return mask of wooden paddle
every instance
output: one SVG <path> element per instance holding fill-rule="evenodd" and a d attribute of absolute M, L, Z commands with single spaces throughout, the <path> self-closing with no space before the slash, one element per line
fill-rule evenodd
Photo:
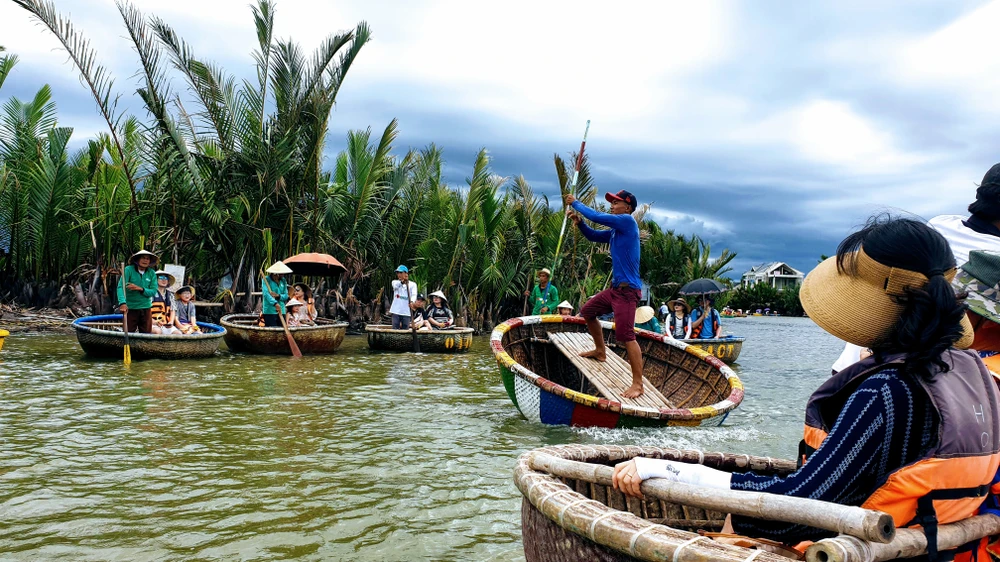
<path fill-rule="evenodd" d="M 293 357 L 301 358 L 302 354 L 289 329 L 284 315 L 281 311 L 281 306 L 280 302 L 275 304 L 276 311 L 282 325 L 292 353 Z M 267 279 L 266 274 L 263 279 L 263 283 L 267 285 L 267 290 L 271 292 L 271 286 Z"/>
<path fill-rule="evenodd" d="M 122 322 L 124 338 L 124 350 L 123 363 L 125 367 L 129 367 L 131 363 L 131 356 L 128 332 L 127 319 L 127 309 L 123 314 L 123 318 Z M 126 293 L 125 280 L 125 264 L 123 261 L 122 266 L 122 271 L 121 282 L 123 294 L 124 296 Z"/>
<path fill-rule="evenodd" d="M 415 323 L 413 321 L 412 314 L 412 310 L 410 313 L 410 327 L 412 335 L 413 345 L 413 351 L 418 353 L 421 352 L 420 346 Z M 413 301 L 411 301 L 408 274 L 407 279 L 403 282 L 405 285 L 408 304 Z"/>
<path fill-rule="evenodd" d="M 293 357 L 301 358 L 302 354 L 289 329 L 285 318 L 283 314 L 281 314 L 281 308 L 280 304 L 276 304 L 276 309 L 287 338 Z"/>

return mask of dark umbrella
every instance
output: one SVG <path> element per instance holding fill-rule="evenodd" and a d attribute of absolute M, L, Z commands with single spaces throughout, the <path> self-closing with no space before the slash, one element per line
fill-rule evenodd
<path fill-rule="evenodd" d="M 318 253 L 301 253 L 283 260 L 284 263 L 296 274 L 304 276 L 329 276 L 338 274 L 347 270 L 336 258 L 328 254 Z"/>
<path fill-rule="evenodd" d="M 690 282 L 684 285 L 679 292 L 680 295 L 691 295 L 714 294 L 725 292 L 727 289 L 721 284 L 714 280 L 706 278 L 701 278 Z"/>

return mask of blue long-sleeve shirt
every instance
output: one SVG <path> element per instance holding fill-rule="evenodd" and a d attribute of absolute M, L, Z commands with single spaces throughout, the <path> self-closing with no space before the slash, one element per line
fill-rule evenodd
<path fill-rule="evenodd" d="M 900 375 L 895 368 L 887 368 L 865 380 L 849 398 L 825 441 L 800 469 L 785 477 L 757 475 L 751 472 L 732 475 L 730 488 L 736 490 L 758 491 L 827 501 L 860 507 L 892 472 L 917 460 L 923 453 L 937 442 L 937 417 L 924 390 L 910 376 Z M 748 536 L 771 539 L 788 544 L 832 536 L 836 533 L 796 524 L 758 519 L 733 515 L 732 522 L 735 532 Z"/>
<path fill-rule="evenodd" d="M 618 215 L 599 212 L 576 200 L 571 206 L 585 218 L 598 224 L 609 227 L 609 230 L 595 230 L 581 221 L 578 224 L 581 231 L 587 239 L 593 242 L 609 244 L 612 263 L 612 286 L 617 287 L 622 283 L 626 283 L 632 288 L 641 290 L 642 285 L 639 272 L 640 254 L 639 226 L 631 214 L 622 214 Z"/>

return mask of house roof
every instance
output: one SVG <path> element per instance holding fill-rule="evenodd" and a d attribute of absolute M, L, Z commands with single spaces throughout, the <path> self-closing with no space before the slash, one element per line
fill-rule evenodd
<path fill-rule="evenodd" d="M 803 273 L 790 266 L 784 262 L 775 261 L 764 263 L 751 267 L 751 269 L 744 273 L 743 276 L 765 274 L 765 275 L 783 266 L 794 272 L 795 275 L 804 276 Z"/>

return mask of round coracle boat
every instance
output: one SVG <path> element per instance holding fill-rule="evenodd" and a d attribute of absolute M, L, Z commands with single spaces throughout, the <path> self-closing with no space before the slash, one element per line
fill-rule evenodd
<path fill-rule="evenodd" d="M 259 315 L 255 314 L 228 314 L 219 321 L 226 330 L 225 342 L 231 351 L 259 354 L 288 355 L 292 354 L 286 334 L 283 327 L 264 327 L 258 326 Z M 323 354 L 335 352 L 342 343 L 346 333 L 347 323 L 317 317 L 315 326 L 290 327 L 289 331 L 303 354 Z"/>
<path fill-rule="evenodd" d="M 690 339 L 680 340 L 690 346 L 698 348 L 718 358 L 727 363 L 732 363 L 736 361 L 741 353 L 743 344 L 746 338 L 742 337 L 728 336 L 730 337 L 706 339 Z"/>
<path fill-rule="evenodd" d="M 449 353 L 470 351 L 473 341 L 474 329 L 465 327 L 455 327 L 443 330 L 419 330 L 415 332 L 420 352 Z M 413 331 L 394 329 L 388 325 L 367 325 L 365 328 L 370 349 L 385 351 L 399 351 L 410 352 L 415 351 Z"/>
<path fill-rule="evenodd" d="M 641 484 L 642 498 L 628 497 L 612 487 L 613 466 L 638 456 L 697 464 L 732 473 L 752 472 L 765 476 L 785 476 L 796 470 L 796 462 L 766 457 L 653 447 L 561 445 L 532 450 L 520 456 L 514 471 L 515 483 L 522 495 L 522 541 L 527 562 L 671 560 L 678 562 L 729 561 L 787 562 L 791 558 L 813 562 L 877 562 L 922 556 L 927 553 L 927 536 L 921 528 L 897 528 L 890 514 L 859 507 L 768 493 L 703 487 L 653 477 Z M 720 533 L 728 514 L 795 524 L 833 533 L 832 537 L 791 546 L 760 538 Z M 935 527 L 937 547 L 942 554 L 989 537 L 992 542 L 1000 533 L 1000 518 L 990 512 Z"/>
<path fill-rule="evenodd" d="M 614 427 L 721 424 L 730 411 L 740 404 L 744 395 L 743 385 L 736 374 L 719 359 L 698 348 L 653 332 L 636 329 L 637 339 L 644 358 L 644 394 L 636 399 L 623 398 L 622 393 L 631 383 L 631 370 L 624 358 L 626 349 L 616 343 L 612 322 L 601 322 L 608 349 L 607 359 L 604 363 L 579 357 L 579 353 L 594 348 L 584 320 L 579 317 L 546 315 L 514 318 L 497 326 L 491 336 L 491 348 L 498 363 L 505 388 L 516 408 L 529 420 L 555 425 Z"/>
<path fill-rule="evenodd" d="M 226 329 L 216 324 L 198 322 L 201 333 L 182 335 L 165 335 L 130 332 L 128 337 L 131 357 L 135 359 L 181 359 L 210 357 L 216 353 L 223 338 L 226 334 Z M 124 346 L 124 334 L 122 330 L 122 315 L 104 315 L 79 318 L 72 323 L 79 343 L 87 355 L 92 357 L 122 359 Z"/>

